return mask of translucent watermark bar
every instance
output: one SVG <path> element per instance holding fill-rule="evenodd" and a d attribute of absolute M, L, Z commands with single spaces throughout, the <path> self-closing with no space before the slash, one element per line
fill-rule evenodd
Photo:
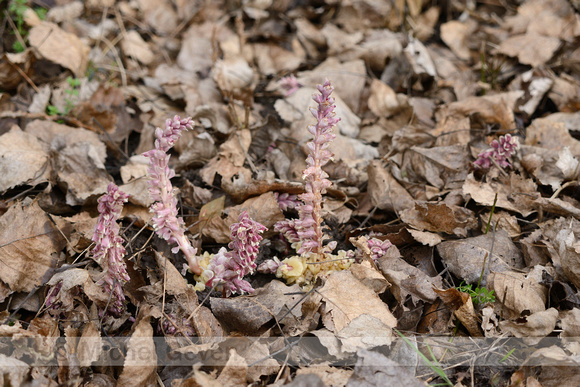
<path fill-rule="evenodd" d="M 434 336 L 410 336 L 405 340 L 399 337 L 351 337 L 343 339 L 332 336 L 322 340 L 315 336 L 303 337 L 215 337 L 195 338 L 173 337 L 133 337 L 94 337 L 56 338 L 6 337 L 0 338 L 0 354 L 5 358 L 18 359 L 23 365 L 38 366 L 61 366 L 69 362 L 82 366 L 123 366 L 129 364 L 133 366 L 189 366 L 196 365 L 220 367 L 225 366 L 233 350 L 248 361 L 248 366 L 259 366 L 275 360 L 280 364 L 285 363 L 292 366 L 308 366 L 319 363 L 352 367 L 357 363 L 357 348 L 366 348 L 379 353 L 405 367 L 414 367 L 426 364 L 419 352 L 431 361 L 441 365 L 491 366 L 496 367 L 545 366 L 580 366 L 580 338 L 485 338 Z M 381 366 L 366 362 L 368 366 Z"/>

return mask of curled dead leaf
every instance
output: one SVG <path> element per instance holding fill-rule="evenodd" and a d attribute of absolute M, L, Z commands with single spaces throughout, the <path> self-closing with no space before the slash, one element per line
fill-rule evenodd
<path fill-rule="evenodd" d="M 319 291 L 323 298 L 324 311 L 322 315 L 324 325 L 330 330 L 336 333 L 340 331 L 351 323 L 354 319 L 363 314 L 368 314 L 376 318 L 387 326 L 392 328 L 397 325 L 397 321 L 390 311 L 388 307 L 378 296 L 373 290 L 367 287 L 354 277 L 350 271 L 342 271 L 331 274 L 324 285 Z"/>

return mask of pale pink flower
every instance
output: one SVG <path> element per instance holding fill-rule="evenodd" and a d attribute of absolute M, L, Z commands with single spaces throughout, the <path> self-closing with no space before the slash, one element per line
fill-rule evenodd
<path fill-rule="evenodd" d="M 296 92 L 302 86 L 297 80 L 295 76 L 291 74 L 292 75 L 286 76 L 284 77 L 279 80 L 278 83 L 286 92 L 286 96 L 289 96 Z"/>
<path fill-rule="evenodd" d="M 388 239 L 383 241 L 379 239 L 375 238 L 368 239 L 368 246 L 371 252 L 371 258 L 376 262 L 382 257 L 386 254 L 387 250 L 393 245 Z"/>
<path fill-rule="evenodd" d="M 296 209 L 300 207 L 301 203 L 298 199 L 297 195 L 286 193 L 282 193 L 274 192 L 275 197 L 281 210 L 286 211 L 289 209 Z"/>

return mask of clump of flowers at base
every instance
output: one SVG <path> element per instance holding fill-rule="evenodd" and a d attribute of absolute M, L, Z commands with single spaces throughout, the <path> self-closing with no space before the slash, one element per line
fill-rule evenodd
<path fill-rule="evenodd" d="M 181 136 L 183 130 L 192 129 L 194 124 L 191 118 L 181 119 L 178 115 L 166 121 L 165 129 L 155 128 L 155 148 L 142 154 L 150 159 L 148 171 L 149 177 L 149 193 L 154 202 L 151 206 L 150 210 L 154 215 L 152 220 L 154 229 L 160 238 L 178 245 L 171 250 L 174 254 L 181 250 L 184 254 L 190 270 L 194 273 L 201 274 L 201 269 L 196 254 L 196 250 L 185 235 L 184 228 L 184 221 L 178 217 L 177 202 L 171 180 L 175 175 L 174 169 L 169 168 L 169 161 L 170 157 L 167 153 Z"/>
<path fill-rule="evenodd" d="M 108 309 L 110 312 L 118 315 L 123 311 L 125 298 L 122 287 L 124 283 L 130 280 L 126 270 L 126 265 L 123 259 L 125 254 L 125 249 L 123 246 L 123 240 L 119 235 L 120 228 L 117 221 L 122 211 L 123 205 L 128 199 L 129 195 L 122 192 L 114 183 L 110 183 L 107 188 L 107 193 L 98 199 L 98 206 L 99 216 L 93 237 L 92 239 L 95 245 L 91 252 L 95 261 L 99 263 L 104 269 L 104 277 L 96 284 L 103 286 L 105 292 L 112 292 L 111 301 Z"/>
<path fill-rule="evenodd" d="M 263 264 L 264 269 L 272 270 L 276 266 L 276 275 L 286 279 L 288 283 L 297 283 L 307 285 L 314 282 L 315 276 L 325 276 L 334 271 L 343 270 L 351 265 L 352 253 L 341 251 L 336 255 L 330 253 L 336 246 L 335 241 L 323 246 L 324 236 L 322 229 L 322 218 L 321 213 L 323 201 L 322 196 L 331 185 L 328 174 L 321 168 L 332 159 L 333 155 L 328 149 L 331 142 L 336 136 L 332 130 L 341 119 L 334 116 L 335 102 L 331 95 L 334 89 L 327 79 L 323 84 L 317 87 L 320 94 L 314 94 L 313 99 L 317 104 L 317 108 L 310 108 L 311 112 L 316 119 L 316 124 L 308 125 L 308 131 L 313 135 L 313 139 L 307 145 L 309 152 L 306 161 L 307 167 L 303 172 L 303 178 L 306 192 L 298 196 L 302 203 L 298 207 L 299 219 L 285 220 L 277 223 L 274 228 L 285 236 L 299 255 L 287 258 L 278 264 L 274 261 Z"/>
<path fill-rule="evenodd" d="M 245 275 L 252 274 L 256 269 L 256 265 L 255 261 L 258 255 L 260 243 L 262 239 L 261 235 L 267 228 L 250 218 L 245 210 L 240 214 L 238 223 L 234 223 L 230 228 L 231 236 L 231 241 L 228 246 L 232 250 L 228 252 L 226 248 L 222 248 L 214 255 L 205 254 L 201 261 L 201 265 L 206 267 L 202 274 L 196 278 L 198 281 L 197 289 L 204 288 L 205 286 L 214 287 L 222 292 L 223 296 L 229 296 L 236 293 L 240 294 L 249 293 L 253 293 L 254 290 L 248 282 L 243 279 Z"/>
<path fill-rule="evenodd" d="M 159 321 L 158 326 L 158 331 L 165 336 L 180 336 L 191 337 L 195 336 L 196 332 L 191 319 L 183 317 L 179 317 L 176 313 L 167 313 L 167 318 L 163 318 Z"/>
<path fill-rule="evenodd" d="M 479 169 L 489 169 L 493 166 L 496 165 L 502 168 L 511 167 L 510 159 L 516 152 L 519 148 L 519 143 L 517 137 L 514 137 L 507 133 L 505 136 L 501 136 L 498 140 L 493 140 L 490 148 L 480 153 L 473 164 L 474 168 Z"/>

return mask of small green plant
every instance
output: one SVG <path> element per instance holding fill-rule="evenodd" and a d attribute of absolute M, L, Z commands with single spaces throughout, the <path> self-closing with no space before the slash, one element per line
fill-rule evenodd
<path fill-rule="evenodd" d="M 75 104 L 76 97 L 78 97 L 79 93 L 78 87 L 81 85 L 81 80 L 77 78 L 73 78 L 69 76 L 66 80 L 70 88 L 63 91 L 71 98 L 66 98 L 65 101 L 66 104 L 64 114 L 66 115 L 74 108 Z"/>
<path fill-rule="evenodd" d="M 27 40 L 28 32 L 24 27 L 24 17 L 25 13 L 28 9 L 27 0 L 12 0 L 9 5 L 8 10 L 13 21 L 16 31 L 13 31 L 13 33 L 18 33 L 23 40 L 18 40 L 13 43 L 12 47 L 15 52 L 23 52 L 25 48 L 24 44 Z M 46 17 L 47 10 L 36 6 L 33 10 L 41 20 L 44 20 Z"/>
<path fill-rule="evenodd" d="M 482 305 L 486 303 L 491 302 L 491 303 L 495 302 L 494 290 L 489 291 L 484 287 L 479 287 L 479 286 L 474 289 L 472 284 L 465 284 L 462 282 L 457 288 L 460 292 L 468 293 L 471 297 L 474 304 Z"/>
<path fill-rule="evenodd" d="M 415 345 L 399 331 L 395 328 L 394 330 L 405 342 L 408 345 L 418 354 L 429 368 L 435 373 L 445 382 L 443 385 L 453 386 L 454 385 L 447 376 L 432 352 L 431 348 L 427 344 L 427 348 L 432 359 L 427 358 Z"/>
<path fill-rule="evenodd" d="M 58 108 L 59 107 L 57 107 L 53 105 L 48 105 L 46 108 L 46 114 L 50 116 L 58 115 L 62 115 L 62 114 Z"/>
<path fill-rule="evenodd" d="M 79 89 L 78 89 L 81 84 L 81 80 L 77 78 L 68 77 L 66 79 L 69 88 L 65 89 L 64 93 L 70 97 L 65 98 L 65 107 L 63 112 L 57 106 L 53 105 L 48 105 L 46 108 L 46 114 L 50 116 L 59 115 L 68 115 L 75 106 L 76 98 L 79 94 Z"/>
<path fill-rule="evenodd" d="M 481 68 L 480 81 L 490 85 L 491 89 L 496 89 L 498 86 L 499 80 L 503 67 L 505 63 L 505 58 L 501 58 L 496 56 L 488 57 L 483 49 L 480 55 L 480 64 Z M 482 90 L 482 94 L 485 95 L 485 90 Z"/>
<path fill-rule="evenodd" d="M 505 361 L 512 355 L 515 350 L 515 348 L 511 349 L 501 360 L 499 360 L 500 363 Z"/>

